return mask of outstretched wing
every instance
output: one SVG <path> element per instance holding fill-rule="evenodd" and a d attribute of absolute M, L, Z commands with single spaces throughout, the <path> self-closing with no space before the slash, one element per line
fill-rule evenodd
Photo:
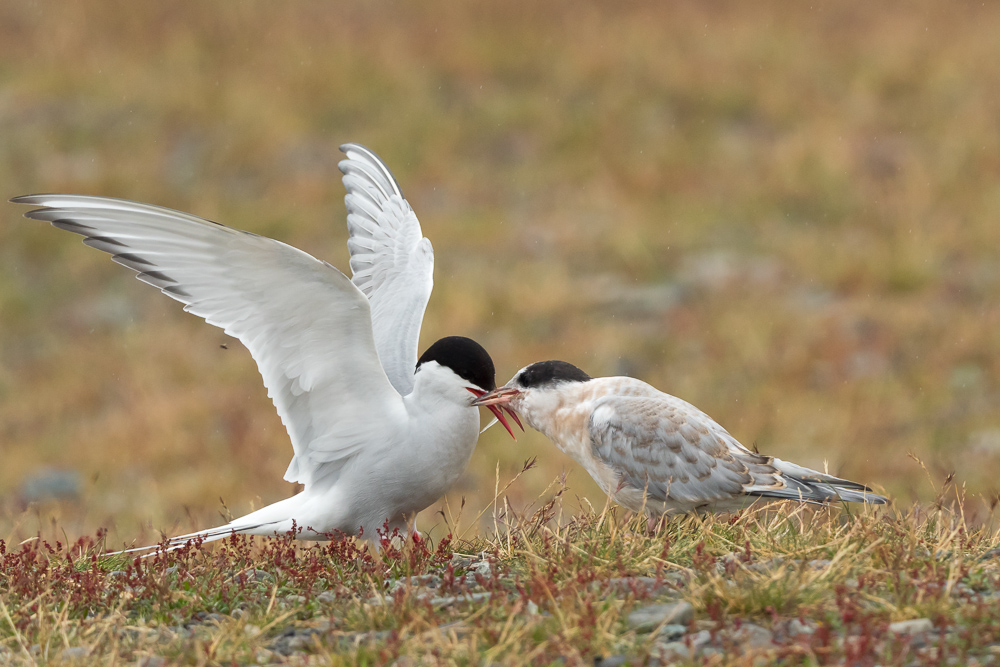
<path fill-rule="evenodd" d="M 595 456 L 619 472 L 623 484 L 645 491 L 651 499 L 672 501 L 684 505 L 698 506 L 738 497 L 759 481 L 766 484 L 777 484 L 775 468 L 769 465 L 769 459 L 750 452 L 737 443 L 723 428 L 695 407 L 666 393 L 655 397 L 613 396 L 600 400 L 591 414 L 589 430 Z"/>
<path fill-rule="evenodd" d="M 423 237 L 418 220 L 389 169 L 375 153 L 361 145 L 350 143 L 340 147 L 348 158 L 339 163 L 347 193 L 345 197 L 353 282 L 370 300 L 375 344 L 381 363 L 391 383 L 402 396 L 412 392 L 418 352 L 418 341 L 423 315 L 433 287 L 433 251 L 430 241 Z"/>
<path fill-rule="evenodd" d="M 372 333 L 369 303 L 363 294 L 336 268 L 286 244 L 165 208 L 116 199 L 76 195 L 33 195 L 15 198 L 13 202 L 46 207 L 28 212 L 25 217 L 51 222 L 56 227 L 85 236 L 84 244 L 111 254 L 114 261 L 138 272 L 138 278 L 184 304 L 184 308 L 242 341 L 256 361 L 266 387 L 291 438 L 294 454 L 284 479 L 308 485 L 323 479 L 330 484 L 345 461 L 366 442 L 379 441 L 388 427 L 386 416 L 402 403 L 379 364 Z"/>

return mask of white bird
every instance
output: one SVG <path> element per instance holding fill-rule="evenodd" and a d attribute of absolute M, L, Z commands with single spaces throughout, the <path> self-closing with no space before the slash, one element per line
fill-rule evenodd
<path fill-rule="evenodd" d="M 543 361 L 524 367 L 504 386 L 473 401 L 478 406 L 506 407 L 520 414 L 528 425 L 542 433 L 585 468 L 605 493 L 622 506 L 652 518 L 695 511 L 733 511 L 761 498 L 769 500 L 797 500 L 815 503 L 841 501 L 883 504 L 887 500 L 866 486 L 748 450 L 712 418 L 688 402 L 662 392 L 639 380 L 626 377 L 592 378 L 574 365 L 561 361 Z"/>
<path fill-rule="evenodd" d="M 242 341 L 256 362 L 268 392 L 290 436 L 294 454 L 283 479 L 304 485 L 302 492 L 215 528 L 173 538 L 167 545 L 175 547 L 196 536 L 210 542 L 236 532 L 261 535 L 283 534 L 296 526 L 302 539 L 322 539 L 335 531 L 376 539 L 379 528 L 410 530 L 413 516 L 439 498 L 463 473 L 479 436 L 479 415 L 471 400 L 496 387 L 493 362 L 485 349 L 471 339 L 456 336 L 439 339 L 417 359 L 417 346 L 422 317 L 432 288 L 433 250 L 391 172 L 373 152 L 357 144 L 344 144 L 347 159 L 340 163 L 345 187 L 353 281 L 331 265 L 283 243 L 169 209 L 117 199 L 78 195 L 44 194 L 19 197 L 10 201 L 44 207 L 25 215 L 83 236 L 85 244 L 111 254 L 114 261 L 138 272 L 138 278 L 184 304 L 184 308 Z M 490 409 L 511 431 L 499 408 Z"/>

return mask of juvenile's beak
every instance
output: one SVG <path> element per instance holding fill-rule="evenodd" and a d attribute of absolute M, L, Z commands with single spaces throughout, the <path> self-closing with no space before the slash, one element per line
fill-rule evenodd
<path fill-rule="evenodd" d="M 498 414 L 497 408 L 504 410 L 517 424 L 524 432 L 524 428 L 515 412 L 509 406 L 510 401 L 521 393 L 519 389 L 507 387 L 500 387 L 490 392 L 483 394 L 473 401 L 473 405 L 488 407 L 494 414 Z M 501 422 L 504 423 L 501 417 Z"/>
<path fill-rule="evenodd" d="M 510 409 L 503 406 L 498 406 L 491 403 L 487 404 L 479 402 L 487 397 L 492 396 L 497 390 L 488 393 L 481 390 L 470 387 L 465 388 L 477 397 L 472 403 L 473 406 L 483 406 L 488 408 L 505 428 L 514 440 L 517 440 L 511 428 L 505 417 L 502 410 L 506 410 L 523 431 L 523 427 L 515 414 Z"/>

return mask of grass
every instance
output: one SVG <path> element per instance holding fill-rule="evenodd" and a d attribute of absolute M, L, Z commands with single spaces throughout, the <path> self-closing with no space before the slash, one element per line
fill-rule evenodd
<path fill-rule="evenodd" d="M 846 524 L 875 541 L 897 525 L 936 545 L 962 524 L 972 544 L 943 562 L 963 581 L 992 590 L 992 560 L 962 568 L 991 545 L 985 526 L 1000 491 L 995 472 L 1000 462 L 1000 224 L 998 6 L 980 3 L 796 3 L 632 2 L 611 6 L 546 3 L 390 2 L 358 6 L 100 2 L 4 3 L 0 13 L 0 199 L 42 190 L 120 196 L 185 210 L 290 243 L 347 268 L 337 145 L 356 140 L 380 152 L 395 172 L 435 248 L 437 282 L 423 327 L 422 348 L 442 335 L 469 334 L 491 350 L 502 382 L 530 361 L 563 357 L 594 375 L 632 374 L 700 406 L 749 447 L 871 484 L 896 499 L 894 523 L 862 513 Z M 0 532 L 9 558 L 26 538 L 36 555 L 62 563 L 70 545 L 103 529 L 109 549 L 208 526 L 292 494 L 280 477 L 290 457 L 288 440 L 246 351 L 64 233 L 22 219 L 12 205 L 0 215 Z M 464 480 L 418 520 L 436 547 L 450 533 L 461 552 L 472 539 L 514 571 L 533 561 L 524 542 L 515 550 L 492 512 L 495 479 L 512 479 L 531 456 L 538 462 L 502 494 L 518 517 L 563 472 L 562 521 L 544 525 L 554 533 L 591 530 L 610 545 L 653 543 L 621 517 L 600 519 L 603 497 L 586 475 L 535 433 L 512 444 L 496 429 L 483 436 Z M 889 596 L 870 627 L 912 614 L 975 615 L 978 603 L 930 592 L 930 558 L 912 556 L 896 581 L 876 548 L 860 555 L 857 570 L 820 575 L 791 565 L 742 592 L 713 584 L 685 591 L 702 623 L 717 614 L 708 594 L 760 622 L 762 601 L 818 617 L 841 612 L 837 598 L 869 614 L 866 571 L 879 572 L 875 596 Z M 18 656 L 17 639 L 53 648 L 147 641 L 128 628 L 165 619 L 116 599 L 96 623 L 74 616 L 61 598 L 40 600 L 38 619 L 2 640 Z M 561 608 L 547 597 L 529 600 L 551 615 L 492 626 L 500 635 L 461 630 L 472 662 L 533 635 L 539 661 L 559 651 L 545 639 Z M 255 585 L 255 621 L 227 617 L 216 652 L 266 645 L 293 617 L 274 625 L 285 589 L 264 615 L 273 586 Z M 568 650 L 643 652 L 617 622 L 625 607 L 595 601 L 593 637 L 556 633 Z M 670 526 L 670 561 L 696 571 L 682 528 L 712 557 L 744 547 L 721 542 L 727 523 Z M 841 523 L 822 514 L 801 516 L 800 542 L 782 541 L 759 558 L 786 556 L 836 542 Z M 33 502 L 24 484 L 53 468 L 76 476 L 75 496 Z M 202 639 L 165 637 L 179 661 L 222 661 L 190 648 Z M 778 519 L 739 519 L 756 549 Z M 215 551 L 185 556 L 211 582 Z M 831 662 L 845 656 L 843 625 L 831 625 Z M 348 632 L 388 628 L 387 619 L 365 626 L 359 601 Z M 3 603 L 23 620 L 26 603 L 2 584 Z M 634 572 L 656 573 L 651 556 L 622 562 Z M 949 489 L 947 512 L 932 505 L 948 477 Z M 795 654 L 826 661 L 812 644 Z M 263 629 L 252 642 L 245 624 Z"/>
<path fill-rule="evenodd" d="M 622 656 L 632 664 L 646 664 L 664 642 L 627 622 L 630 612 L 657 602 L 683 600 L 694 606 L 685 632 L 708 631 L 717 649 L 706 658 L 714 665 L 743 665 L 754 659 L 787 664 L 988 664 L 1000 637 L 995 605 L 1000 596 L 1000 565 L 995 552 L 996 532 L 941 506 L 922 512 L 867 508 L 851 512 L 786 504 L 781 512 L 755 508 L 730 516 L 685 517 L 647 532 L 644 518 L 622 516 L 617 510 L 590 511 L 568 518 L 559 493 L 531 515 L 514 515 L 502 501 L 495 517 L 501 530 L 467 539 L 405 540 L 383 535 L 379 552 L 351 539 L 303 545 L 292 539 L 230 538 L 211 548 L 197 544 L 147 558 L 101 557 L 104 534 L 67 544 L 34 539 L 18 544 L 0 544 L 0 653 L 14 664 L 113 664 L 162 657 L 181 664 L 385 664 L 395 660 L 453 664 L 591 664 L 607 656 Z M 928 618 L 934 629 L 918 644 L 889 629 L 890 622 Z M 727 638 L 752 623 L 773 633 L 767 646 L 751 646 Z M 814 629 L 809 635 L 791 633 L 792 621 Z"/>

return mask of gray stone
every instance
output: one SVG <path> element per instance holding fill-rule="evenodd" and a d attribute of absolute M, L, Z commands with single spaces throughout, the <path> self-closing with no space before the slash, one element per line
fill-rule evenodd
<path fill-rule="evenodd" d="M 777 557 L 772 559 L 757 562 L 744 565 L 747 570 L 758 573 L 767 573 L 777 569 L 785 563 L 785 558 Z"/>
<path fill-rule="evenodd" d="M 33 472 L 23 483 L 20 490 L 21 498 L 27 503 L 51 500 L 62 500 L 73 499 L 79 496 L 81 485 L 81 479 L 78 472 L 70 470 L 63 470 L 51 467 L 43 467 Z"/>
<path fill-rule="evenodd" d="M 393 596 L 399 589 L 413 588 L 436 588 L 440 586 L 441 578 L 436 575 L 419 575 L 421 576 L 408 577 L 386 580 L 385 584 L 386 588 L 386 596 Z"/>
<path fill-rule="evenodd" d="M 731 639 L 736 642 L 745 649 L 761 649 L 773 647 L 773 635 L 771 631 L 758 625 L 751 623 L 743 623 L 739 628 L 733 631 L 730 635 Z"/>
<path fill-rule="evenodd" d="M 636 609 L 629 614 L 627 621 L 629 628 L 642 633 L 649 632 L 663 624 L 674 624 L 685 625 L 693 619 L 693 607 L 687 601 L 680 601 L 675 603 L 653 605 Z"/>
<path fill-rule="evenodd" d="M 289 627 L 282 634 L 269 644 L 267 648 L 282 655 L 287 656 L 303 650 L 312 646 L 318 636 L 322 636 L 322 631 L 314 628 L 303 628 Z"/>
<path fill-rule="evenodd" d="M 896 622 L 889 625 L 890 632 L 899 635 L 914 635 L 933 630 L 933 622 L 927 618 L 909 620 Z"/>
<path fill-rule="evenodd" d="M 787 628 L 787 632 L 789 636 L 810 635 L 814 633 L 816 625 L 809 621 L 803 622 L 796 618 L 789 621 Z"/>
<path fill-rule="evenodd" d="M 481 592 L 465 595 L 432 598 L 430 602 L 433 607 L 443 607 L 467 601 L 477 601 L 488 600 L 493 593 L 488 592 Z"/>
<path fill-rule="evenodd" d="M 148 656 L 140 659 L 137 662 L 137 667 L 164 667 L 168 664 L 166 658 L 159 656 Z"/>
<path fill-rule="evenodd" d="M 478 574 L 485 578 L 488 578 L 492 576 L 492 569 L 490 563 L 484 560 L 477 563 L 474 563 L 471 568 L 473 573 Z"/>
<path fill-rule="evenodd" d="M 336 600 L 336 596 L 326 590 L 315 597 L 317 601 L 323 604 L 332 605 Z"/>
<path fill-rule="evenodd" d="M 459 555 L 460 554 L 453 554 L 450 564 L 455 568 L 467 568 L 476 560 L 472 557 Z"/>
<path fill-rule="evenodd" d="M 698 655 L 701 651 L 711 640 L 711 632 L 706 630 L 686 635 L 682 640 L 667 643 L 657 642 L 651 651 L 651 655 L 663 662 L 669 662 L 690 659 Z"/>
<path fill-rule="evenodd" d="M 1000 547 L 996 547 L 989 550 L 980 556 L 979 560 L 985 560 L 997 558 L 1000 558 Z"/>
<path fill-rule="evenodd" d="M 657 639 L 666 642 L 675 641 L 681 638 L 688 630 L 688 626 L 677 624 L 669 624 L 662 626 L 657 634 Z"/>
<path fill-rule="evenodd" d="M 270 583 L 274 581 L 275 577 L 269 572 L 259 569 L 247 569 L 236 574 L 233 578 L 236 582 L 253 583 Z"/>
<path fill-rule="evenodd" d="M 73 660 L 86 658 L 89 652 L 87 648 L 83 647 L 70 647 L 62 650 L 61 654 L 61 659 L 66 660 Z"/>
<path fill-rule="evenodd" d="M 629 660 L 623 655 L 616 655 L 595 659 L 594 663 L 594 667 L 620 667 L 626 664 Z"/>
<path fill-rule="evenodd" d="M 668 590 L 670 586 L 664 581 L 658 581 L 653 577 L 636 576 L 634 577 L 618 577 L 594 581 L 592 587 L 596 589 L 604 588 L 609 593 L 616 593 L 621 595 L 633 593 L 651 596 L 656 596 Z"/>

